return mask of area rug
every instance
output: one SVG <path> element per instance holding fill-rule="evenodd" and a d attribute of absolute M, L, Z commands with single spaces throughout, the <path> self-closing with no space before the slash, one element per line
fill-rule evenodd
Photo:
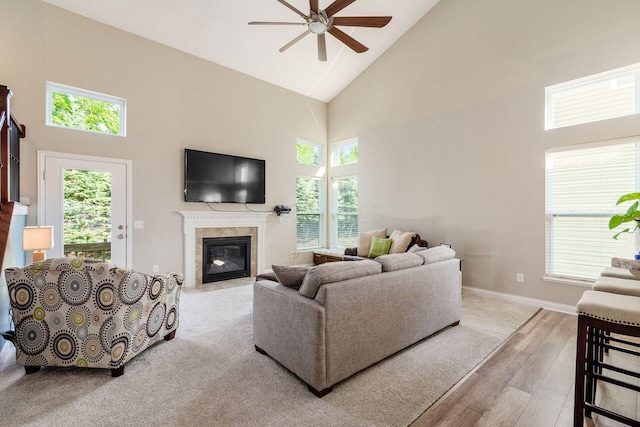
<path fill-rule="evenodd" d="M 533 315 L 537 308 L 464 293 L 461 323 L 416 344 L 336 385 L 333 392 L 320 399 L 308 392 L 306 385 L 270 358 L 256 352 L 252 343 L 252 285 L 233 288 L 199 293 L 183 293 L 180 304 L 180 324 L 175 340 L 157 344 L 127 364 L 123 377 L 111 378 L 109 370 L 70 368 L 46 368 L 35 374 L 25 375 L 23 367 L 16 365 L 13 345 L 7 343 L 0 356 L 0 424 L 4 426 L 84 426 L 89 425 L 112 426 L 134 425 L 143 426 L 408 426 Z"/>

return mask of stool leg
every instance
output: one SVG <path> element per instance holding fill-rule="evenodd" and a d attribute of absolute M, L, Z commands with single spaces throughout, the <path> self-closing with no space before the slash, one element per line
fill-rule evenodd
<path fill-rule="evenodd" d="M 587 326 L 585 316 L 578 316 L 577 340 L 575 378 L 574 409 L 574 427 L 583 427 L 584 423 L 584 408 L 585 386 L 585 370 L 587 346 Z"/>
<path fill-rule="evenodd" d="M 595 374 L 598 367 L 595 359 L 599 354 L 599 329 L 589 325 L 589 318 L 585 316 L 584 319 L 586 326 L 587 354 L 586 352 L 585 392 L 584 401 L 591 404 L 595 402 L 596 379 L 592 377 Z M 584 412 L 586 417 L 591 417 L 591 410 L 586 407 Z"/>

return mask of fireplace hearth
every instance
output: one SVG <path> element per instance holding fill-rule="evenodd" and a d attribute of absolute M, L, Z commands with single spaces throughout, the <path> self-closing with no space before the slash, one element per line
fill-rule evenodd
<path fill-rule="evenodd" d="M 215 237 L 202 239 L 202 283 L 207 283 L 224 280 L 251 276 L 251 236 L 234 236 L 232 237 Z"/>

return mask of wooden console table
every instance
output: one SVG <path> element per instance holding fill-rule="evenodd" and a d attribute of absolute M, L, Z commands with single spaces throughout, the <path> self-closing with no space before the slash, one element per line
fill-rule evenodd
<path fill-rule="evenodd" d="M 315 265 L 322 264 L 327 262 L 331 262 L 342 261 L 344 254 L 344 250 L 317 249 L 313 251 L 314 256 L 313 257 L 313 261 Z"/>

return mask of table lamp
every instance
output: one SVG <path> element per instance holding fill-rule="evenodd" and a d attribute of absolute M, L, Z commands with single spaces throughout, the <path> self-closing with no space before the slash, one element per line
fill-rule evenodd
<path fill-rule="evenodd" d="M 35 262 L 45 260 L 46 250 L 53 248 L 53 226 L 28 226 L 23 228 L 23 250 L 26 251 L 33 250 L 33 261 Z"/>

